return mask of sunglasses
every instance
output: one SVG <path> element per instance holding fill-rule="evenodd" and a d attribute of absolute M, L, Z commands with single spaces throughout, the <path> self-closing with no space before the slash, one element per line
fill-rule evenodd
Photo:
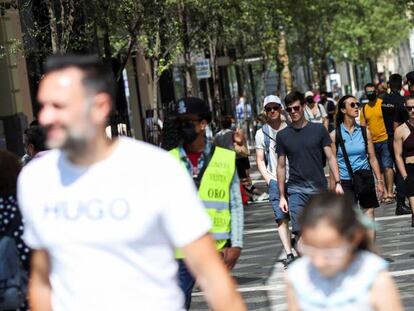
<path fill-rule="evenodd" d="M 265 110 L 266 112 L 277 111 L 282 107 L 278 106 L 273 106 L 271 107 L 265 107 Z"/>
<path fill-rule="evenodd" d="M 351 109 L 352 108 L 358 107 L 361 105 L 357 102 L 353 102 L 351 103 L 350 104 Z"/>
<path fill-rule="evenodd" d="M 408 111 L 412 111 L 414 108 L 414 106 L 407 106 L 405 107 Z"/>
<path fill-rule="evenodd" d="M 286 110 L 288 113 L 297 112 L 300 110 L 300 106 L 294 106 L 292 107 L 287 107 Z"/>

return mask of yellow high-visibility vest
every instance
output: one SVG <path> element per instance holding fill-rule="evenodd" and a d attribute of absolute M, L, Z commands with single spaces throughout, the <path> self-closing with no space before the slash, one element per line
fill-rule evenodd
<path fill-rule="evenodd" d="M 235 160 L 236 156 L 235 152 L 230 150 L 219 147 L 215 147 L 214 152 L 210 161 L 202 176 L 198 193 L 212 222 L 212 227 L 210 231 L 216 242 L 216 246 L 218 250 L 223 249 L 230 237 L 231 228 L 230 199 L 230 190 L 231 184 L 235 171 Z M 179 148 L 175 148 L 169 152 L 181 162 Z M 176 250 L 176 258 L 183 258 L 182 251 Z"/>

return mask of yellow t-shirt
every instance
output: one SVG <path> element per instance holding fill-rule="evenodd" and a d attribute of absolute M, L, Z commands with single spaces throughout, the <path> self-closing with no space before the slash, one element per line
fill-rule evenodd
<path fill-rule="evenodd" d="M 373 143 L 383 142 L 388 139 L 388 137 L 383 117 L 381 105 L 382 105 L 382 99 L 378 98 L 373 106 L 368 103 L 362 106 L 360 113 L 360 123 L 366 122 L 365 123 L 371 134 Z"/>

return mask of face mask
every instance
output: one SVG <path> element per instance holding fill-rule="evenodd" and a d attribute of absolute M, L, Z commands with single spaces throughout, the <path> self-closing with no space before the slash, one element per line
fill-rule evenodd
<path fill-rule="evenodd" d="M 312 104 L 314 102 L 313 97 L 309 96 L 307 98 L 306 96 L 306 101 L 308 104 Z"/>
<path fill-rule="evenodd" d="M 196 131 L 195 126 L 193 123 L 189 122 L 190 123 L 185 123 L 181 125 L 181 131 L 183 140 L 185 144 L 190 144 L 196 139 L 198 135 Z"/>
<path fill-rule="evenodd" d="M 375 100 L 377 96 L 375 92 L 367 92 L 367 94 L 366 94 L 369 101 L 371 101 L 371 102 Z"/>

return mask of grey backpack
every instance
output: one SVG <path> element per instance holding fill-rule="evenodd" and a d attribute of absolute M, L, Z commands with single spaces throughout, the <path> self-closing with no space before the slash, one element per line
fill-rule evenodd
<path fill-rule="evenodd" d="M 27 296 L 27 290 L 28 276 L 21 263 L 15 241 L 11 236 L 13 221 L 9 224 L 8 229 L 0 238 L 0 310 L 10 310 L 17 309 L 24 303 Z"/>

